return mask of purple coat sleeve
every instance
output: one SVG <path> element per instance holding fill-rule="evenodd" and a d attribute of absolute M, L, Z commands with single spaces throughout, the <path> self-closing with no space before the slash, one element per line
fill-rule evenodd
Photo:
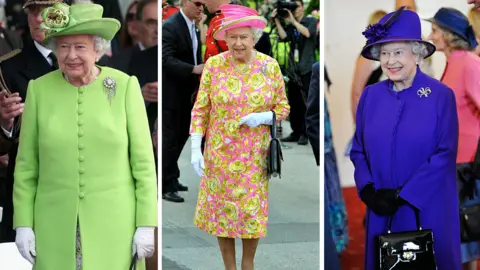
<path fill-rule="evenodd" d="M 439 99 L 437 118 L 438 127 L 437 132 L 437 146 L 435 151 L 428 161 L 420 166 L 406 183 L 399 194 L 399 196 L 421 211 L 429 202 L 434 195 L 435 197 L 443 184 L 447 181 L 455 181 L 456 159 L 458 140 L 458 135 L 459 131 L 455 96 L 452 90 L 448 89 L 448 93 L 444 94 Z"/>
<path fill-rule="evenodd" d="M 352 144 L 352 148 L 350 154 L 350 158 L 353 163 L 355 168 L 354 173 L 354 177 L 357 189 L 359 192 L 368 184 L 373 182 L 372 178 L 369 164 L 366 156 L 366 152 L 364 146 L 363 134 L 364 116 L 363 110 L 364 110 L 366 100 L 368 91 L 368 86 L 363 92 L 360 98 L 356 114 L 356 128 Z"/>

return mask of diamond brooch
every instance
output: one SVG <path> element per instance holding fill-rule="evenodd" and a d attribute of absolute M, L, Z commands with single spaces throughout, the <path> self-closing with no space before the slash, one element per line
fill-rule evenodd
<path fill-rule="evenodd" d="M 116 93 L 116 82 L 113 78 L 109 77 L 106 77 L 104 80 L 103 84 L 104 86 L 104 90 L 107 95 L 108 100 L 111 105 L 111 100 L 112 100 Z"/>
<path fill-rule="evenodd" d="M 417 96 L 418 94 L 421 99 L 422 97 L 423 96 L 428 97 L 431 93 L 431 91 L 429 87 L 423 88 L 424 87 L 420 88 L 417 92 Z"/>

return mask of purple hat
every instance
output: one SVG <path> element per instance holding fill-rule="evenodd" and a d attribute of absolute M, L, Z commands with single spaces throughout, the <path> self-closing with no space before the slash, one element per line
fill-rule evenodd
<path fill-rule="evenodd" d="M 426 41 L 422 40 L 421 33 L 421 26 L 420 19 L 417 13 L 408 10 L 404 10 L 405 6 L 394 12 L 385 15 L 378 23 L 368 26 L 364 32 L 361 33 L 368 39 L 362 50 L 362 56 L 368 59 L 378 61 L 379 59 L 374 57 L 371 53 L 371 48 L 375 45 L 393 42 L 414 41 L 425 44 L 427 49 L 428 53 L 425 57 L 426 58 L 432 55 L 436 49 L 434 45 Z"/>

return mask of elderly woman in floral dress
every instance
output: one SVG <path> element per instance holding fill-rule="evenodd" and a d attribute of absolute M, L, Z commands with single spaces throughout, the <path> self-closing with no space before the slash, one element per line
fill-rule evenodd
<path fill-rule="evenodd" d="M 229 50 L 211 58 L 206 62 L 197 99 L 192 112 L 191 134 L 192 138 L 192 163 L 197 173 L 202 177 L 194 221 L 197 227 L 217 237 L 226 270 L 236 269 L 234 238 L 241 238 L 243 243 L 242 269 L 253 269 L 253 262 L 259 238 L 265 237 L 267 233 L 268 203 L 268 184 L 266 166 L 266 161 L 270 138 L 270 128 L 274 112 L 278 121 L 285 119 L 290 111 L 285 93 L 283 77 L 278 64 L 274 59 L 254 50 L 254 44 L 261 36 L 266 23 L 265 19 L 258 16 L 256 10 L 236 5 L 223 5 L 219 8 L 226 17 L 224 22 L 214 35 L 215 39 L 226 40 Z M 201 139 L 206 136 L 205 158 L 201 155 Z"/>

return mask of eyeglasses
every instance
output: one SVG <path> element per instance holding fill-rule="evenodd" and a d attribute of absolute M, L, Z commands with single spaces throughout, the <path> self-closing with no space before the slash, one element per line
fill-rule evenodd
<path fill-rule="evenodd" d="M 194 2 L 191 0 L 188 1 L 192 3 L 197 7 L 201 7 L 205 5 L 204 4 L 200 2 Z"/>
<path fill-rule="evenodd" d="M 126 17 L 126 21 L 131 21 L 135 20 L 136 16 L 136 13 L 130 12 L 128 13 L 127 13 Z"/>

